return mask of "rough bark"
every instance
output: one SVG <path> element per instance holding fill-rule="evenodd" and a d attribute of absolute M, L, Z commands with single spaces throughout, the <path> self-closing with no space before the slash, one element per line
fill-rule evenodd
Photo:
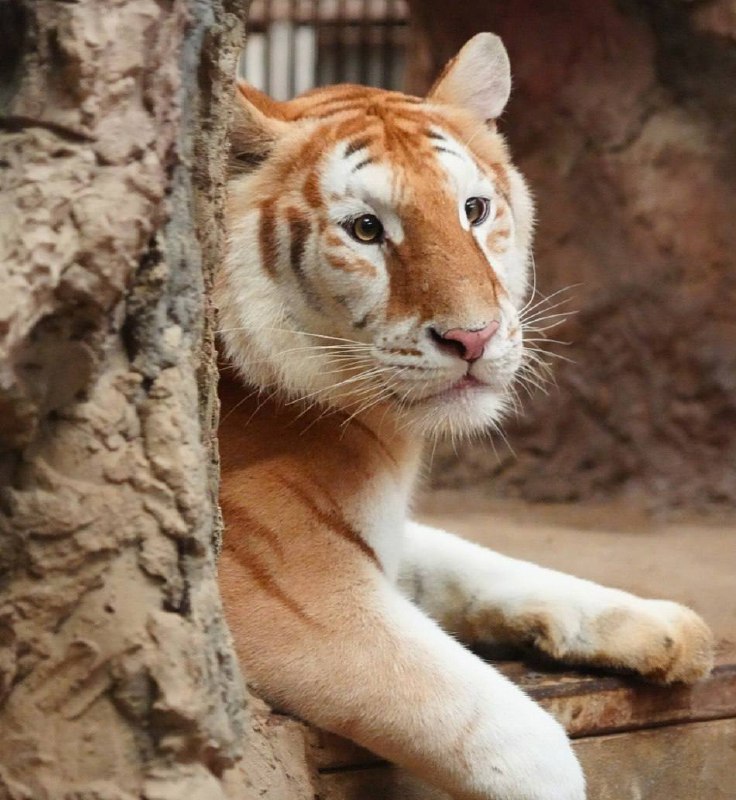
<path fill-rule="evenodd" d="M 736 291 L 734 208 L 736 204 L 736 94 L 736 18 L 730 1 L 571 0 L 548 4 L 523 0 L 457 6 L 449 15 L 438 0 L 415 0 L 411 3 L 417 37 L 409 88 L 422 92 L 445 60 L 473 33 L 486 29 L 499 33 L 509 47 L 515 79 L 511 105 L 502 122 L 519 162 L 535 191 L 539 212 L 536 254 L 539 288 L 546 294 L 574 284 L 569 306 L 579 314 L 550 335 L 574 343 L 568 348 L 552 348 L 576 363 L 554 362 L 557 387 L 526 402 L 522 418 L 506 427 L 515 455 L 502 443 L 468 446 L 458 458 L 448 448 L 435 457 L 435 480 L 448 485 L 493 478 L 488 491 L 556 501 L 616 495 L 637 496 L 654 505 L 732 504 L 736 498 Z"/>
<path fill-rule="evenodd" d="M 0 798 L 97 800 L 246 797 L 242 783 L 231 784 L 224 775 L 242 755 L 244 691 L 221 615 L 212 544 L 217 538 L 212 331 L 203 294 L 220 249 L 222 187 L 230 79 L 241 40 L 247 0 L 78 0 L 18 0 L 1 5 L 0 101 L 2 285 L 0 296 L 0 729 Z"/>

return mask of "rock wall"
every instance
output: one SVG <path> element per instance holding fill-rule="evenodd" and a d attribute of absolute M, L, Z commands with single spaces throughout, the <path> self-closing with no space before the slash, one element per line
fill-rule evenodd
<path fill-rule="evenodd" d="M 246 780 L 230 781 L 232 770 L 241 769 L 245 733 L 244 690 L 219 607 L 212 542 L 217 540 L 214 366 L 204 290 L 220 249 L 220 222 L 231 78 L 243 35 L 245 0 L 78 0 L 14 0 L 0 6 L 0 148 L 1 186 L 0 423 L 0 798 L 102 800 L 253 797 Z"/>
<path fill-rule="evenodd" d="M 449 15 L 436 0 L 416 0 L 411 4 L 416 34 L 410 89 L 423 92 L 440 66 L 474 32 L 490 29 L 503 37 L 510 53 L 515 83 L 511 103 L 501 123 L 519 163 L 535 192 L 539 215 L 536 251 L 538 287 L 544 296 L 572 286 L 551 301 L 570 300 L 552 312 L 574 310 L 577 314 L 546 334 L 571 346 L 543 345 L 574 362 L 551 358 L 556 385 L 523 401 L 523 416 L 505 426 L 514 456 L 503 441 L 468 445 L 457 455 L 449 448 L 439 451 L 434 463 L 434 481 L 446 485 L 483 481 L 490 491 L 538 500 L 562 501 L 615 496 L 634 497 L 652 506 L 732 504 L 736 498 L 736 154 L 733 144 L 736 130 L 736 15 L 728 0 L 692 2 L 641 0 L 570 0 L 547 4 L 524 0 L 459 6 Z"/>

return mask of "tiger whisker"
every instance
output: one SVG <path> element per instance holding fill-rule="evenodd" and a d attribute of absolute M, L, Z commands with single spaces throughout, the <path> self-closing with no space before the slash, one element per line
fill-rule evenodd
<path fill-rule="evenodd" d="M 539 348 L 534 347 L 525 348 L 530 352 L 538 354 L 542 354 L 546 357 L 550 357 L 572 364 L 578 363 L 573 359 L 561 354 L 550 351 L 542 350 Z"/>
<path fill-rule="evenodd" d="M 364 372 L 346 379 L 328 387 L 322 387 L 312 392 L 291 400 L 286 403 L 286 405 L 292 405 L 298 402 L 306 400 L 310 398 L 321 394 L 330 393 L 343 386 L 366 380 L 368 378 L 373 377 L 388 370 L 381 368 L 377 368 L 368 372 Z"/>
<path fill-rule="evenodd" d="M 532 312 L 531 311 L 544 303 L 548 303 L 554 298 L 565 292 L 570 291 L 575 288 L 582 286 L 582 283 L 577 283 L 562 287 L 549 295 L 544 295 L 538 292 L 540 299 L 535 303 L 533 303 L 537 289 L 533 288 L 529 301 L 520 309 L 519 314 L 521 315 Z M 567 298 L 562 302 L 566 302 L 571 298 Z"/>
<path fill-rule="evenodd" d="M 546 300 L 535 303 L 533 306 L 526 308 L 519 312 L 520 319 L 524 320 L 539 314 L 546 313 L 562 307 L 571 302 L 575 298 L 571 297 L 565 297 L 554 303 L 549 304 L 551 301 Z"/>
<path fill-rule="evenodd" d="M 563 346 L 571 346 L 572 342 L 561 340 L 554 339 L 546 337 L 532 337 L 530 338 L 524 339 L 524 342 L 536 343 L 540 343 L 540 342 L 557 344 Z"/>
<path fill-rule="evenodd" d="M 537 325 L 542 322 L 545 322 L 549 320 L 558 320 L 553 324 L 557 325 L 561 324 L 567 319 L 579 313 L 576 309 L 570 311 L 562 312 L 558 312 L 554 314 L 540 315 L 527 319 L 521 320 L 521 325 L 526 328 Z"/>

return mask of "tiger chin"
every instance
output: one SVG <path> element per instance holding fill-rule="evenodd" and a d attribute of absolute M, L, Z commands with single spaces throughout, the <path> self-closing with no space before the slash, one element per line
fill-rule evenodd
<path fill-rule="evenodd" d="M 529 193 L 495 125 L 511 92 L 508 56 L 499 38 L 486 32 L 471 39 L 445 69 L 425 99 L 356 85 L 317 89 L 288 102 L 276 102 L 249 86 L 238 85 L 232 131 L 232 164 L 227 211 L 228 248 L 214 288 L 224 351 L 240 381 L 223 385 L 221 503 L 227 525 L 219 579 L 228 622 L 247 678 L 270 703 L 347 738 L 408 769 L 457 798 L 492 800 L 582 800 L 585 780 L 562 726 L 510 682 L 463 645 L 529 643 L 561 661 L 631 670 L 658 682 L 697 681 L 711 670 L 712 634 L 695 612 L 669 601 L 645 599 L 513 559 L 409 520 L 409 509 L 426 435 L 471 433 L 497 423 L 507 408 L 524 359 L 524 307 L 528 292 L 533 209 Z"/>

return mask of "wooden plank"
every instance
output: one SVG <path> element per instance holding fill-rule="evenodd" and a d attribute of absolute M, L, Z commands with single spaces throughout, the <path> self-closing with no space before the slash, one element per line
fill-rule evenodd
<path fill-rule="evenodd" d="M 495 665 L 558 719 L 572 737 L 578 738 L 679 723 L 736 717 L 736 663 L 720 664 L 706 681 L 691 687 L 681 686 L 661 687 L 646 683 L 636 678 L 564 671 L 532 670 L 520 662 L 503 662 Z M 373 754 L 344 739 L 319 730 L 309 730 L 309 742 L 317 769 L 328 770 L 354 766 L 375 764 L 380 760 Z"/>
<path fill-rule="evenodd" d="M 530 670 L 518 663 L 497 666 L 559 720 L 572 737 L 590 736 L 677 723 L 736 717 L 736 663 L 718 665 L 708 679 L 693 686 L 678 685 L 667 687 L 653 685 L 633 677 L 594 675 L 569 671 L 555 673 Z"/>
<path fill-rule="evenodd" d="M 369 768 L 358 770 L 320 775 L 319 796 L 320 800 L 452 800 L 449 795 L 425 784 L 402 770 L 386 765 L 379 768 Z"/>
<path fill-rule="evenodd" d="M 584 767 L 588 784 L 588 796 L 597 800 L 718 800 L 734 800 L 736 796 L 736 719 L 686 724 L 576 740 L 574 748 Z M 385 766 L 322 774 L 320 778 L 320 797 L 324 800 L 450 800 L 449 796 L 432 788 L 394 767 Z"/>
<path fill-rule="evenodd" d="M 598 800 L 734 800 L 736 796 L 736 719 L 686 724 L 622 734 L 582 739 L 575 742 L 574 747 L 586 773 L 589 797 Z"/>

